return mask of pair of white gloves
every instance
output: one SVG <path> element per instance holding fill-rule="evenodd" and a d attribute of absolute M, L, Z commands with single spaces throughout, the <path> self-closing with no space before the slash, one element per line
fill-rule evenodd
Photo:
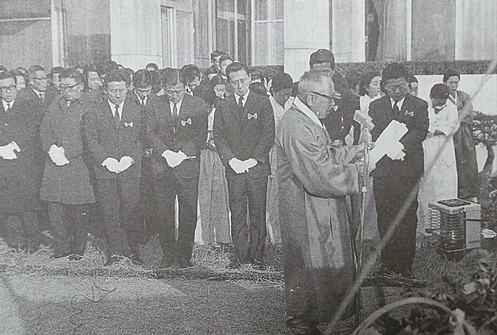
<path fill-rule="evenodd" d="M 56 166 L 63 166 L 69 163 L 69 160 L 66 158 L 64 149 L 61 145 L 60 147 L 55 144 L 52 144 L 52 145 L 49 149 L 48 153 L 50 158 Z"/>
<path fill-rule="evenodd" d="M 177 152 L 176 152 L 169 150 L 165 150 L 162 154 L 161 156 L 166 159 L 167 164 L 172 168 L 174 168 L 181 164 L 185 159 L 189 158 L 186 154 L 181 151 Z M 192 158 L 194 157 L 189 157 Z"/>
<path fill-rule="evenodd" d="M 7 160 L 12 160 L 17 158 L 16 152 L 20 152 L 20 148 L 19 147 L 15 141 L 13 141 L 8 144 L 3 146 L 0 146 L 0 157 Z"/>
<path fill-rule="evenodd" d="M 257 165 L 257 160 L 253 158 L 248 159 L 243 161 L 236 158 L 232 158 L 229 162 L 230 167 L 238 174 L 244 173 L 250 171 L 248 170 L 256 165 Z"/>
<path fill-rule="evenodd" d="M 106 167 L 108 171 L 112 172 L 117 174 L 126 171 L 134 162 L 134 161 L 131 157 L 127 156 L 123 156 L 118 162 L 115 158 L 110 157 L 105 159 L 102 163 L 102 166 Z"/>

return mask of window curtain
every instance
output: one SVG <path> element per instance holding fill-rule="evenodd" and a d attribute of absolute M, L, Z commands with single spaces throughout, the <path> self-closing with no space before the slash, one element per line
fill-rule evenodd
<path fill-rule="evenodd" d="M 497 41 L 496 37 L 497 27 L 497 1 L 493 0 L 456 0 L 456 60 L 471 60 L 494 59 L 497 54 Z"/>
<path fill-rule="evenodd" d="M 378 16 L 379 26 L 380 33 L 376 58 L 376 61 L 403 61 L 407 59 L 407 26 L 408 22 L 407 13 L 407 1 L 391 0 L 373 0 Z"/>

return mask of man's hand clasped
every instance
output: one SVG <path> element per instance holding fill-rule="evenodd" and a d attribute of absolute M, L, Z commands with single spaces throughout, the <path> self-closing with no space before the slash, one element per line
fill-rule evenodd
<path fill-rule="evenodd" d="M 17 158 L 16 152 L 20 152 L 20 148 L 19 147 L 15 141 L 13 141 L 8 144 L 4 146 L 0 146 L 0 157 L 7 160 L 12 160 Z"/>
<path fill-rule="evenodd" d="M 184 160 L 188 158 L 188 156 L 184 153 L 182 151 L 176 152 L 170 150 L 166 150 L 162 153 L 162 157 L 166 159 L 167 164 L 172 168 L 174 168 L 181 164 Z"/>
<path fill-rule="evenodd" d="M 257 161 L 253 158 L 248 159 L 243 161 L 236 158 L 232 158 L 229 162 L 230 167 L 238 174 L 244 173 L 249 171 L 249 169 L 257 165 Z"/>
<path fill-rule="evenodd" d="M 50 158 L 55 165 L 60 167 L 69 164 L 69 160 L 66 158 L 64 149 L 61 145 L 60 147 L 55 144 L 52 144 L 52 145 L 49 149 L 48 153 Z"/>
<path fill-rule="evenodd" d="M 126 171 L 134 162 L 134 161 L 131 157 L 127 156 L 123 156 L 120 160 L 121 161 L 118 161 L 114 158 L 109 157 L 102 162 L 102 166 L 106 167 L 108 171 L 112 172 L 117 174 Z"/>

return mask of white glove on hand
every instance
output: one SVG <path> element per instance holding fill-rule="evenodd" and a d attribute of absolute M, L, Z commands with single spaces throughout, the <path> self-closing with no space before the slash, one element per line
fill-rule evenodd
<path fill-rule="evenodd" d="M 118 169 L 119 167 L 119 172 L 122 172 L 126 170 L 134 163 L 134 159 L 128 156 L 123 156 L 118 163 L 119 163 Z"/>
<path fill-rule="evenodd" d="M 119 168 L 120 166 L 119 162 L 114 158 L 109 158 L 111 157 L 107 158 L 102 162 L 102 166 L 106 167 L 108 171 L 115 173 L 117 173 L 116 174 L 121 172 Z"/>
<path fill-rule="evenodd" d="M 65 155 L 65 151 L 63 147 L 58 147 L 57 145 L 53 144 L 52 145 L 49 149 L 48 153 L 50 158 L 54 163 L 57 166 L 61 166 L 65 165 L 69 163 Z"/>
<path fill-rule="evenodd" d="M 405 156 L 404 150 L 403 152 L 404 146 L 399 142 L 393 142 L 388 146 L 386 154 L 390 159 L 395 160 L 403 160 Z"/>
<path fill-rule="evenodd" d="M 242 161 L 236 158 L 232 158 L 229 162 L 230 167 L 236 172 L 234 173 L 240 174 L 246 172 L 246 164 Z"/>
<path fill-rule="evenodd" d="M 245 166 L 245 172 L 248 172 L 250 168 L 251 168 L 257 165 L 257 160 L 253 158 L 251 158 L 244 161 L 243 162 Z"/>
<path fill-rule="evenodd" d="M 162 153 L 162 157 L 166 159 L 167 164 L 172 168 L 174 168 L 181 164 L 182 162 L 186 157 L 185 153 L 179 152 L 177 153 L 170 150 L 166 150 Z"/>
<path fill-rule="evenodd" d="M 7 160 L 12 160 L 17 158 L 17 156 L 14 151 L 20 152 L 20 148 L 18 146 L 16 142 L 13 141 L 8 144 L 4 146 L 0 146 L 0 157 Z"/>

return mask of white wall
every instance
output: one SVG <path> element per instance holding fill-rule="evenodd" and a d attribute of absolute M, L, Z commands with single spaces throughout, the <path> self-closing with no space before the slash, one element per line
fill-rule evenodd
<path fill-rule="evenodd" d="M 110 0 L 111 56 L 113 60 L 135 70 L 144 68 L 147 63 L 154 62 L 160 66 L 162 63 L 161 8 L 161 4 L 160 0 L 142 0 L 138 1 L 130 0 Z"/>
<path fill-rule="evenodd" d="M 289 73 L 296 82 L 309 68 L 308 62 L 310 54 L 320 48 L 330 49 L 330 41 L 329 0 L 315 0 L 306 2 L 301 0 L 285 0 L 284 5 L 284 37 L 285 55 L 284 64 L 285 72 Z"/>

